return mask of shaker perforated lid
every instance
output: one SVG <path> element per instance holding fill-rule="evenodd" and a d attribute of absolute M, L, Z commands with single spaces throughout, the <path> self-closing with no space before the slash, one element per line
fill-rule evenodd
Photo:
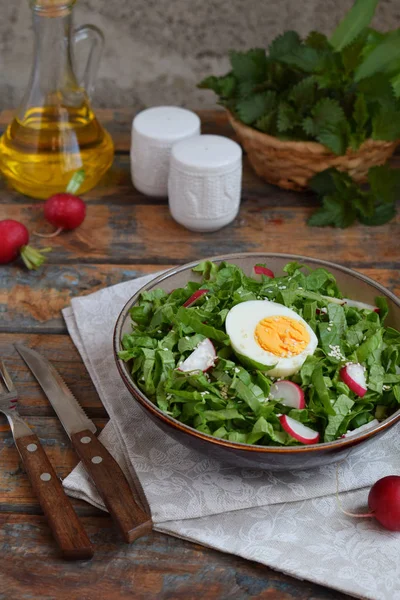
<path fill-rule="evenodd" d="M 172 151 L 172 155 L 174 162 L 179 164 L 186 170 L 199 172 L 220 171 L 224 171 L 236 166 L 241 161 L 242 153 L 241 147 L 237 143 L 230 139 L 222 136 L 212 135 L 202 135 L 197 137 L 181 141 L 174 145 Z"/>
<path fill-rule="evenodd" d="M 188 110 L 178 107 L 170 106 L 160 106 L 147 109 L 138 114 L 133 121 L 133 130 L 141 136 L 151 139 L 163 142 L 170 142 L 198 134 L 200 130 L 201 123 L 199 117 L 194 113 Z"/>

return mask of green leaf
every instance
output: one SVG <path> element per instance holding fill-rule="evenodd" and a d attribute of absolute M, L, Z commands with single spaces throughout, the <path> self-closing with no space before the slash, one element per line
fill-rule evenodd
<path fill-rule="evenodd" d="M 340 426 L 343 421 L 345 416 L 348 415 L 355 402 L 346 395 L 340 394 L 337 399 L 333 405 L 333 409 L 336 414 L 328 416 L 328 422 L 327 426 L 325 430 L 324 438 L 324 442 L 328 442 L 333 440 L 337 438 L 337 434 Z"/>
<path fill-rule="evenodd" d="M 315 136 L 319 142 L 323 144 L 331 150 L 334 154 L 339 155 L 344 154 L 348 146 L 347 135 L 344 130 L 338 129 L 337 131 L 326 129 L 328 130 L 323 130 Z"/>
<path fill-rule="evenodd" d="M 277 126 L 279 132 L 283 132 L 288 131 L 294 128 L 298 123 L 298 117 L 294 108 L 288 104 L 284 102 L 280 103 L 278 109 Z"/>
<path fill-rule="evenodd" d="M 379 226 L 384 224 L 390 221 L 395 217 L 397 212 L 395 204 L 390 205 L 386 204 L 382 204 L 375 207 L 374 213 L 369 217 L 364 217 L 360 215 L 359 218 L 360 222 L 368 226 Z"/>
<path fill-rule="evenodd" d="M 316 68 L 320 61 L 320 55 L 318 51 L 314 48 L 302 45 L 294 49 L 292 52 L 285 55 L 280 58 L 280 61 L 291 66 L 302 70 L 308 73 L 312 73 Z"/>
<path fill-rule="evenodd" d="M 246 81 L 241 81 L 238 85 L 238 96 L 242 98 L 246 97 L 252 94 L 257 84 L 254 83 L 254 81 L 248 80 Z"/>
<path fill-rule="evenodd" d="M 329 98 L 324 98 L 315 105 L 312 111 L 312 118 L 307 119 L 307 130 L 305 126 L 306 132 L 312 134 L 312 133 L 316 134 L 324 129 L 337 126 L 337 124 L 345 120 L 344 112 L 337 101 Z"/>
<path fill-rule="evenodd" d="M 265 79 L 267 66 L 267 59 L 265 50 L 260 48 L 256 49 L 252 49 L 246 52 L 236 52 L 234 51 L 230 52 L 230 63 L 231 61 L 233 75 L 240 81 L 247 81 L 249 80 L 256 83 L 260 83 Z"/>
<path fill-rule="evenodd" d="M 400 110 L 386 110 L 382 108 L 378 114 L 373 118 L 372 125 L 372 138 L 377 140 L 396 141 L 400 136 Z"/>
<path fill-rule="evenodd" d="M 369 24 L 373 17 L 379 0 L 356 0 L 354 4 L 339 24 L 333 33 L 330 39 L 330 42 L 337 52 L 353 42 L 358 36 Z"/>
<path fill-rule="evenodd" d="M 325 169 L 325 170 L 318 173 L 310 180 L 309 185 L 312 190 L 321 196 L 334 194 L 336 192 L 337 188 L 335 181 L 335 175 L 337 172 L 335 168 Z M 343 174 L 349 179 L 350 183 L 352 182 L 351 178 L 347 174 Z"/>
<path fill-rule="evenodd" d="M 268 114 L 264 115 L 259 119 L 258 119 L 254 125 L 255 128 L 265 133 L 269 133 L 274 134 L 276 127 L 276 121 L 277 113 L 275 109 Z"/>
<path fill-rule="evenodd" d="M 235 77 L 229 74 L 223 77 L 219 77 L 211 76 L 206 78 L 199 83 L 197 87 L 201 89 L 210 89 L 214 91 L 218 96 L 226 98 L 231 98 L 234 94 L 236 86 L 236 81 Z"/>
<path fill-rule="evenodd" d="M 393 109 L 397 106 L 389 76 L 384 73 L 378 73 L 370 77 L 366 78 L 359 82 L 358 87 L 359 92 L 364 93 L 367 104 L 371 104 L 374 103 L 387 109 Z"/>
<path fill-rule="evenodd" d="M 266 113 L 268 113 L 274 109 L 276 104 L 276 93 L 272 91 L 267 91 L 269 92 L 256 94 L 251 97 L 240 100 L 236 104 L 236 110 L 239 117 L 242 122 L 249 125 L 253 123 Z"/>
<path fill-rule="evenodd" d="M 393 169 L 386 165 L 371 167 L 368 172 L 368 181 L 373 192 L 378 202 L 382 203 L 391 204 L 397 200 L 400 194 L 400 169 Z"/>
<path fill-rule="evenodd" d="M 365 43 L 365 34 L 357 37 L 354 42 L 344 48 L 341 52 L 341 56 L 344 68 L 348 76 L 353 73 L 353 72 L 358 66 L 362 60 L 363 56 L 363 51 Z"/>
<path fill-rule="evenodd" d="M 367 124 L 369 120 L 369 114 L 364 94 L 358 94 L 354 103 L 352 116 L 353 126 L 349 138 L 349 143 L 353 150 L 357 150 L 367 137 Z"/>
<path fill-rule="evenodd" d="M 355 122 L 356 126 L 359 130 L 363 129 L 368 120 L 369 116 L 364 94 L 358 94 L 355 101 L 352 116 Z"/>
<path fill-rule="evenodd" d="M 269 58 L 275 60 L 280 61 L 284 57 L 288 55 L 293 53 L 301 44 L 301 40 L 298 33 L 294 31 L 288 31 L 283 34 L 275 38 L 269 47 Z"/>
<path fill-rule="evenodd" d="M 394 61 L 398 61 L 400 58 L 400 32 L 397 30 L 388 35 L 372 50 L 355 71 L 354 78 L 356 82 L 373 75 L 386 70 L 390 70 Z"/>
<path fill-rule="evenodd" d="M 354 208 L 346 203 L 340 196 L 324 196 L 322 203 L 322 207 L 315 212 L 307 221 L 308 225 L 313 226 L 322 227 L 331 225 L 335 227 L 345 228 L 353 224 L 356 218 L 356 214 Z"/>
<path fill-rule="evenodd" d="M 223 331 L 203 323 L 198 315 L 196 314 L 195 309 L 180 307 L 176 314 L 176 321 L 192 328 L 194 332 L 214 340 L 227 344 L 229 344 L 229 336 Z"/>
<path fill-rule="evenodd" d="M 315 103 L 316 99 L 316 84 L 314 76 L 308 76 L 292 87 L 289 94 L 288 98 L 295 106 L 297 110 L 302 110 L 307 107 L 311 107 Z"/>
<path fill-rule="evenodd" d="M 305 41 L 306 45 L 319 50 L 323 50 L 330 49 L 330 45 L 326 35 L 323 34 L 317 31 L 311 31 L 308 35 Z"/>
<path fill-rule="evenodd" d="M 346 128 L 347 124 L 343 110 L 337 101 L 329 98 L 324 98 L 315 105 L 310 116 L 303 120 L 303 128 L 305 132 L 312 136 L 332 150 L 335 154 L 341 154 L 345 152 L 347 144 Z"/>
<path fill-rule="evenodd" d="M 391 83 L 395 97 L 398 98 L 400 98 L 400 73 L 397 74 L 390 79 Z"/>
<path fill-rule="evenodd" d="M 325 382 L 322 371 L 322 365 L 317 365 L 314 370 L 311 377 L 311 382 L 316 394 L 324 409 L 327 415 L 335 415 L 335 412 L 330 402 L 330 398 L 328 388 Z"/>

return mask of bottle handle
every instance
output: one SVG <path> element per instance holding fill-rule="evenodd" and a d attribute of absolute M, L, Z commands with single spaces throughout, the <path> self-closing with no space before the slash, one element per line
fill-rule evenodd
<path fill-rule="evenodd" d="M 73 35 L 74 47 L 80 43 L 80 42 L 89 40 L 90 46 L 86 63 L 82 74 L 78 75 L 79 79 L 79 84 L 84 87 L 89 97 L 90 97 L 94 89 L 96 78 L 104 45 L 104 36 L 101 30 L 92 25 L 84 25 L 75 30 Z M 79 73 L 80 69 L 76 69 L 75 72 Z M 75 47 L 74 49 L 74 57 L 75 55 Z M 74 62 L 77 62 L 75 58 Z"/>

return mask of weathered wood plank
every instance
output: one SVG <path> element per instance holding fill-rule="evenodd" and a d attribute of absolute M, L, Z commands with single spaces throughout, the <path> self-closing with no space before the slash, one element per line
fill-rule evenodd
<path fill-rule="evenodd" d="M 8 600 L 54 600 L 69 600 L 73 598 L 108 600 L 144 600 L 165 599 L 176 600 L 237 598 L 241 600 L 308 600 L 347 600 L 348 596 L 301 581 L 294 580 L 256 563 L 218 552 L 187 542 L 156 533 L 138 540 L 132 545 L 121 545 L 109 518 L 84 517 L 82 521 L 95 547 L 95 555 L 92 560 L 80 564 L 63 561 L 57 558 L 55 545 L 42 517 L 21 515 L 0 515 L 0 549 L 7 562 L 2 571 L 1 595 Z"/>
<path fill-rule="evenodd" d="M 96 390 L 89 376 L 78 352 L 69 336 L 65 335 L 27 335 L 21 332 L 20 334 L 0 334 L 0 357 L 5 363 L 19 393 L 19 409 L 22 416 L 30 417 L 54 416 L 54 412 L 47 399 L 36 380 L 15 349 L 13 345 L 17 340 L 37 350 L 51 361 L 87 413 L 89 417 L 106 418 L 107 414 L 99 398 Z"/>
<path fill-rule="evenodd" d="M 17 264 L 3 268 L 0 278 L 0 331 L 22 331 L 26 334 L 30 331 L 43 331 L 55 333 L 65 332 L 66 328 L 61 313 L 61 309 L 69 305 L 72 298 L 93 293 L 99 289 L 136 278 L 146 274 L 169 268 L 172 265 L 96 265 L 82 264 L 60 265 L 49 265 L 37 271 L 29 271 L 23 266 Z"/>
<path fill-rule="evenodd" d="M 398 268 L 400 260 L 399 230 L 400 214 L 389 224 L 376 228 L 357 225 L 345 230 L 326 228 L 309 228 L 304 223 L 313 210 L 311 199 L 309 206 L 282 207 L 268 204 L 268 199 L 260 197 L 243 202 L 240 213 L 234 223 L 223 229 L 207 235 L 188 231 L 173 220 L 166 205 L 151 207 L 142 205 L 122 206 L 88 205 L 87 217 L 81 227 L 72 232 L 67 232 L 51 240 L 53 251 L 49 256 L 49 264 L 68 263 L 150 264 L 183 263 L 213 255 L 241 251 L 289 252 L 328 259 L 350 266 Z M 32 203 L 2 205 L 3 217 L 21 220 L 32 231 L 42 226 L 40 213 Z M 45 246 L 45 240 L 37 241 L 37 246 Z"/>
<path fill-rule="evenodd" d="M 8 267 L 0 278 L 0 332 L 25 332 L 62 333 L 67 331 L 61 314 L 61 309 L 68 305 L 73 297 L 86 295 L 105 287 L 136 278 L 145 274 L 166 269 L 172 265 L 103 265 L 73 264 L 69 265 L 49 265 L 33 273 L 17 265 Z M 360 268 L 356 269 L 382 284 L 400 297 L 400 283 L 397 270 Z"/>

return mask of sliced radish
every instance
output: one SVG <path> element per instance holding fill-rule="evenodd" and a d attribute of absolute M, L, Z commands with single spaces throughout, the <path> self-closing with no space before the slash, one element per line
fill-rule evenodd
<path fill-rule="evenodd" d="M 285 380 L 281 380 L 273 384 L 270 391 L 270 396 L 274 399 L 280 399 L 282 404 L 297 409 L 301 409 L 305 408 L 305 400 L 304 393 L 301 387 L 294 383 L 290 381 Z"/>
<path fill-rule="evenodd" d="M 274 278 L 275 276 L 273 272 L 269 269 L 263 266 L 259 265 L 255 265 L 253 269 L 255 275 L 264 275 L 270 278 Z"/>
<path fill-rule="evenodd" d="M 326 301 L 337 304 L 342 305 L 348 305 L 346 306 L 357 308 L 361 310 L 365 309 L 379 313 L 379 308 L 373 305 L 366 303 L 346 298 L 341 299 L 327 296 L 322 296 Z"/>
<path fill-rule="evenodd" d="M 379 424 L 379 420 L 375 419 L 351 431 L 346 432 L 346 433 L 341 436 L 343 438 L 350 437 L 357 434 L 374 427 Z"/>
<path fill-rule="evenodd" d="M 291 436 L 298 441 L 304 444 L 311 444 L 318 443 L 319 439 L 319 433 L 315 431 L 296 420 L 286 415 L 279 416 L 279 420 L 284 430 Z"/>
<path fill-rule="evenodd" d="M 217 356 L 214 346 L 210 339 L 207 338 L 200 343 L 191 354 L 179 365 L 178 370 L 183 372 L 198 371 L 204 372 L 213 367 Z"/>
<path fill-rule="evenodd" d="M 341 368 L 340 372 L 340 376 L 342 380 L 350 389 L 352 391 L 360 397 L 362 397 L 366 394 L 367 390 L 364 367 L 358 363 L 351 363 Z"/>
<path fill-rule="evenodd" d="M 208 289 L 200 289 L 195 292 L 187 299 L 183 305 L 183 307 L 189 307 L 193 304 L 201 297 L 208 292 Z"/>

